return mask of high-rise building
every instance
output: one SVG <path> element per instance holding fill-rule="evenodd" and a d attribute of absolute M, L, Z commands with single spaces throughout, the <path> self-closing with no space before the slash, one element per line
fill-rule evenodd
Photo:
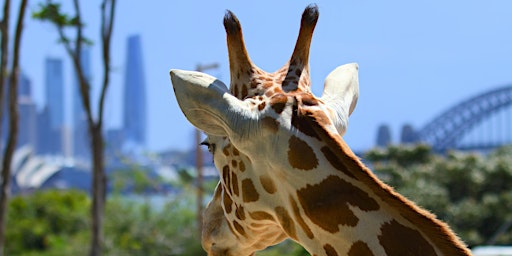
<path fill-rule="evenodd" d="M 127 54 L 125 68 L 124 93 L 124 106 L 123 125 L 125 145 L 135 146 L 135 147 L 139 148 L 144 146 L 146 141 L 146 96 L 145 79 L 143 67 L 143 56 L 142 52 L 141 39 L 139 35 L 134 35 L 127 38 Z"/>
<path fill-rule="evenodd" d="M 48 109 L 48 104 L 37 114 L 37 144 L 35 152 L 39 155 L 45 155 L 52 154 L 50 155 L 60 154 L 59 150 L 61 149 L 59 141 L 55 142 L 61 138 L 58 135 L 54 134 L 54 130 L 51 129 L 50 118 L 50 113 Z"/>
<path fill-rule="evenodd" d="M 17 99 L 19 110 L 19 130 L 17 142 L 17 147 L 28 145 L 35 148 L 37 144 L 37 117 L 36 106 L 32 98 L 31 91 L 31 81 L 24 73 L 20 72 L 19 82 L 18 87 L 18 101 Z"/>
<path fill-rule="evenodd" d="M 409 144 L 416 143 L 419 141 L 417 133 L 411 124 L 404 124 L 402 128 L 401 133 L 400 142 L 403 144 Z"/>
<path fill-rule="evenodd" d="M 53 129 L 61 129 L 64 125 L 64 109 L 64 82 L 63 63 L 61 59 L 55 58 L 47 58 L 45 61 L 45 87 L 46 105 L 48 108 L 51 127 Z"/>
<path fill-rule="evenodd" d="M 80 87 L 78 75 L 74 70 L 74 82 L 72 90 L 73 118 L 72 116 L 73 124 L 73 157 L 87 160 L 90 155 L 90 147 L 88 129 L 86 112 L 83 106 L 82 100 L 80 92 Z M 90 48 L 83 45 L 81 55 L 81 66 L 85 77 L 89 82 L 92 87 L 92 79 L 90 55 Z"/>
<path fill-rule="evenodd" d="M 64 84 L 63 63 L 61 59 L 55 58 L 46 58 L 45 63 L 45 89 L 46 105 L 38 117 L 38 146 L 36 152 L 40 154 L 65 155 L 64 145 L 67 143 L 64 136 L 65 124 L 64 118 L 65 114 L 64 99 Z"/>
<path fill-rule="evenodd" d="M 18 81 L 18 97 L 25 97 L 32 98 L 32 87 L 30 79 L 22 72 L 20 72 L 20 75 Z"/>
<path fill-rule="evenodd" d="M 377 134 L 376 146 L 381 147 L 386 147 L 390 145 L 391 143 L 391 130 L 389 126 L 390 125 L 383 124 L 379 126 Z"/>

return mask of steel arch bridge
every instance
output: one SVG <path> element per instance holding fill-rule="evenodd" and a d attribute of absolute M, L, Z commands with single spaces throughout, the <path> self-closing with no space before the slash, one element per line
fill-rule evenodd
<path fill-rule="evenodd" d="M 420 141 L 430 144 L 436 151 L 442 152 L 448 149 L 457 148 L 459 143 L 465 135 L 473 129 L 478 124 L 483 122 L 498 112 L 512 105 L 512 84 L 485 92 L 481 94 L 463 101 L 444 112 L 435 118 L 421 129 L 418 133 L 418 137 Z"/>

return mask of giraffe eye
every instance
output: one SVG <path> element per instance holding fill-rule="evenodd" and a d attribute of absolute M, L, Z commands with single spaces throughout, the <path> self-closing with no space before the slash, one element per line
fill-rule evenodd
<path fill-rule="evenodd" d="M 201 142 L 200 145 L 207 146 L 209 152 L 213 154 L 213 153 L 215 150 L 215 144 L 213 144 L 209 142 L 206 140 L 205 140 Z"/>

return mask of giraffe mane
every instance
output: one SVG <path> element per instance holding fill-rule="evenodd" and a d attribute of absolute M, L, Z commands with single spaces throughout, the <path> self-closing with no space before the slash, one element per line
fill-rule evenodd
<path fill-rule="evenodd" d="M 417 206 L 416 204 L 395 191 L 393 188 L 383 182 L 367 167 L 358 158 L 351 150 L 338 133 L 332 131 L 332 129 L 325 128 L 323 124 L 326 119 L 325 114 L 319 111 L 315 111 L 304 109 L 297 114 L 304 115 L 302 119 L 309 124 L 311 131 L 315 133 L 318 138 L 326 144 L 339 162 L 337 165 L 345 168 L 344 172 L 348 172 L 354 177 L 367 185 L 375 194 L 392 207 L 400 210 L 402 216 L 410 222 L 419 226 L 422 230 L 426 230 L 425 236 L 433 242 L 442 253 L 446 255 L 471 255 L 470 251 L 462 241 L 451 230 L 447 224 L 437 219 L 434 214 Z"/>

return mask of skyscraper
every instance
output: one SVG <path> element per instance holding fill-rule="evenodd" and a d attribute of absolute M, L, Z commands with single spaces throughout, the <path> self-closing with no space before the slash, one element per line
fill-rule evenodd
<path fill-rule="evenodd" d="M 86 112 L 83 106 L 80 90 L 79 80 L 78 75 L 75 70 L 73 89 L 72 99 L 73 109 L 73 153 L 74 157 L 86 160 L 90 157 L 90 147 L 88 129 Z M 92 87 L 91 81 L 92 82 L 90 55 L 90 48 L 83 45 L 81 55 L 81 66 L 85 77 L 89 82 Z"/>
<path fill-rule="evenodd" d="M 134 35 L 127 38 L 127 55 L 125 67 L 124 96 L 124 107 L 123 124 L 125 144 L 139 148 L 144 146 L 146 141 L 146 103 L 145 80 L 143 66 L 141 39 L 139 35 Z"/>
<path fill-rule="evenodd" d="M 17 143 L 17 147 L 28 145 L 32 147 L 36 147 L 37 141 L 37 116 L 36 107 L 31 94 L 31 82 L 29 78 L 22 72 L 20 72 L 19 82 L 18 87 L 18 99 L 17 99 L 19 111 L 19 131 Z"/>
<path fill-rule="evenodd" d="M 390 145 L 391 143 L 391 130 L 388 124 L 383 124 L 379 126 L 377 134 L 376 146 L 381 147 L 386 147 Z"/>
<path fill-rule="evenodd" d="M 64 125 L 64 90 L 63 63 L 61 59 L 55 58 L 46 58 L 45 63 L 45 87 L 46 104 L 48 108 L 51 127 L 53 129 L 61 129 Z"/>
<path fill-rule="evenodd" d="M 61 59 L 55 58 L 46 58 L 45 63 L 45 89 L 46 105 L 38 117 L 38 143 L 36 152 L 40 154 L 44 154 L 61 155 L 65 154 L 64 150 L 66 142 L 64 136 L 65 127 L 64 116 L 65 107 L 64 106 L 64 92 L 63 63 Z"/>

